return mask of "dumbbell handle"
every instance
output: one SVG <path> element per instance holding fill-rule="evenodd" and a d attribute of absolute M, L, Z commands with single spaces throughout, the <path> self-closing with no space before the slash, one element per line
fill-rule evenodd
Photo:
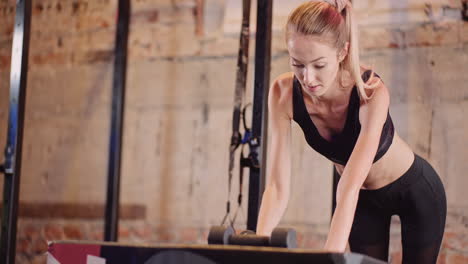
<path fill-rule="evenodd" d="M 270 246 L 270 238 L 267 236 L 262 236 L 251 234 L 244 234 L 242 235 L 234 235 L 230 236 L 229 240 L 229 244 L 234 245 L 238 245 L 257 246 L 263 246 L 267 247 Z"/>

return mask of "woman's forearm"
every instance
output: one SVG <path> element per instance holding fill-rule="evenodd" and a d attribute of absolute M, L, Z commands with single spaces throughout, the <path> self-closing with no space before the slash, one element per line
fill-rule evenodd
<path fill-rule="evenodd" d="M 287 206 L 289 195 L 287 194 L 280 194 L 276 188 L 272 184 L 266 188 L 262 198 L 261 208 L 260 208 L 258 221 L 257 228 L 257 234 L 260 235 L 270 236 L 273 229 L 277 226 L 281 219 Z"/>
<path fill-rule="evenodd" d="M 333 216 L 329 232 L 326 243 L 324 248 L 326 251 L 341 252 L 345 251 L 351 229 L 358 200 L 359 190 L 352 190 L 348 192 L 341 195 L 336 207 L 335 212 Z"/>

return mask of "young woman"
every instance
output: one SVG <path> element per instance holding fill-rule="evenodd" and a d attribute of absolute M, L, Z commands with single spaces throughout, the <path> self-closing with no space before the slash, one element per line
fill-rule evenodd
<path fill-rule="evenodd" d="M 268 236 L 280 220 L 286 208 L 290 194 L 291 160 L 291 120 L 297 122 L 303 130 L 306 141 L 314 149 L 333 162 L 339 176 L 336 192 L 336 203 L 327 240 L 324 249 L 328 251 L 344 252 L 348 241 L 351 251 L 388 261 L 388 254 L 390 221 L 392 215 L 398 215 L 401 220 L 403 256 L 403 263 L 436 263 L 444 231 L 446 214 L 446 201 L 444 187 L 439 177 L 430 164 L 414 153 L 395 131 L 389 112 L 389 92 L 379 76 L 372 71 L 361 67 L 359 63 L 358 43 L 351 3 L 347 0 L 309 1 L 296 8 L 291 14 L 286 25 L 286 39 L 292 72 L 281 75 L 274 82 L 269 93 L 269 110 L 271 133 L 271 144 L 268 155 L 268 184 L 264 193 L 258 221 L 257 234 Z"/>

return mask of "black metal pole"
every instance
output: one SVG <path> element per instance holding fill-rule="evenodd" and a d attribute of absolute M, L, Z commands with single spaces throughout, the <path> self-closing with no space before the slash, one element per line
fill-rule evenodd
<path fill-rule="evenodd" d="M 31 0 L 18 0 L 16 6 L 15 24 L 13 37 L 10 80 L 10 99 L 7 144 L 5 150 L 5 164 L 1 166 L 1 172 L 5 173 L 3 207 L 1 229 L 0 254 L 0 263 L 11 264 L 15 263 L 18 207 L 21 167 L 22 145 L 25 112 L 28 63 L 28 57 L 30 33 L 31 7 Z"/>
<path fill-rule="evenodd" d="M 117 241 L 118 237 L 119 200 L 120 193 L 120 177 L 123 127 L 124 110 L 126 83 L 127 55 L 128 38 L 130 19 L 130 0 L 119 0 L 118 9 L 118 21 L 116 33 L 116 39 L 114 65 L 112 105 L 112 112 L 110 134 L 108 174 L 108 181 L 107 196 L 105 218 L 105 232 L 104 237 L 105 241 Z"/>
<path fill-rule="evenodd" d="M 252 230 L 256 230 L 258 214 L 262 196 L 265 186 L 267 134 L 268 119 L 267 110 L 267 104 L 269 88 L 271 52 L 272 16 L 272 0 L 258 0 L 257 7 L 256 51 L 255 52 L 255 72 L 253 105 L 252 126 L 252 138 L 258 141 L 256 145 L 250 145 L 250 155 L 259 159 L 260 168 L 251 168 L 249 179 L 249 194 L 247 224 L 247 229 Z M 257 152 L 260 148 L 260 153 Z"/>
<path fill-rule="evenodd" d="M 331 217 L 332 219 L 336 206 L 336 193 L 337 187 L 340 177 L 340 175 L 336 169 L 334 165 L 333 167 L 333 171 L 332 186 L 332 206 Z"/>

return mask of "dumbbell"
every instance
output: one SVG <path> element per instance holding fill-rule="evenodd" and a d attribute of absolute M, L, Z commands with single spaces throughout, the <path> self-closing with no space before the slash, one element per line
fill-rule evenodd
<path fill-rule="evenodd" d="M 234 229 L 230 226 L 214 226 L 210 228 L 208 239 L 208 244 L 235 245 L 241 245 L 274 247 L 295 248 L 297 247 L 296 232 L 294 229 L 288 228 L 275 228 L 272 233 L 271 237 L 265 236 L 260 236 L 249 230 L 241 232 L 240 234 L 235 234 Z"/>

